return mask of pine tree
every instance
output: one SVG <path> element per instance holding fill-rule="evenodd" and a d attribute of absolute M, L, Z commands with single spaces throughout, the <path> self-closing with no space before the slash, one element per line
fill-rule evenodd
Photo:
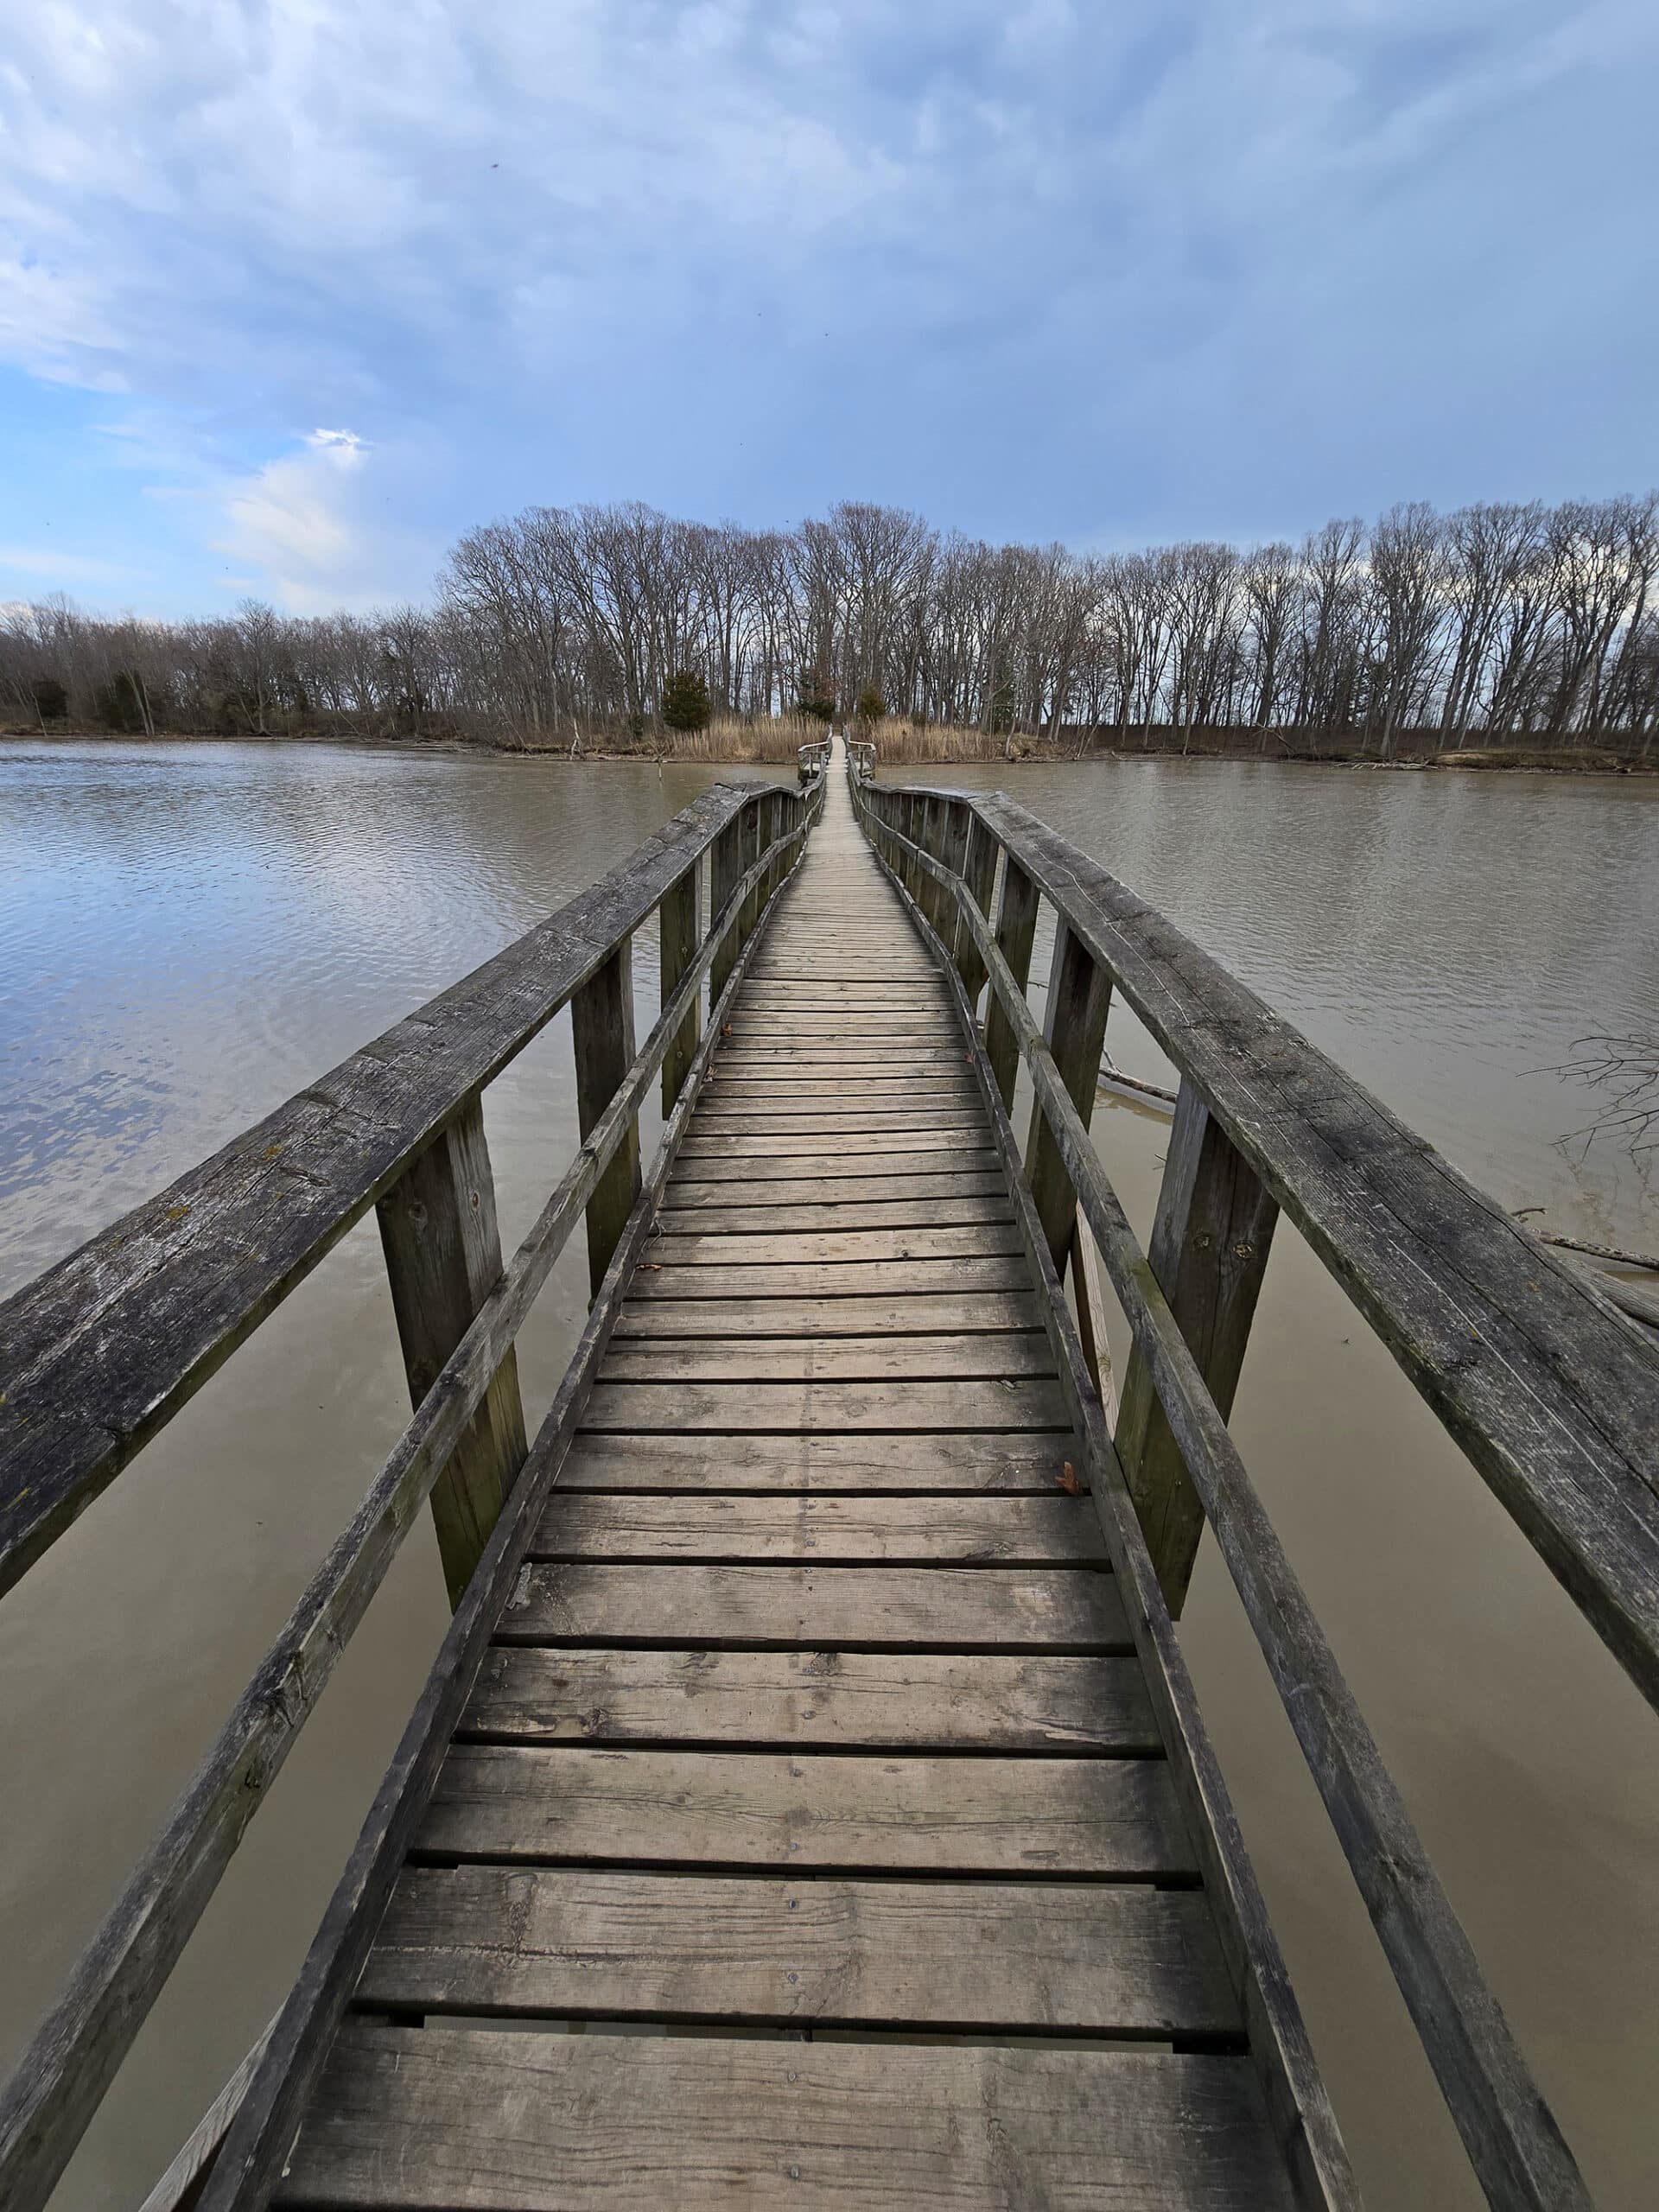
<path fill-rule="evenodd" d="M 711 704 L 706 684 L 702 676 L 691 670 L 683 668 L 676 671 L 664 686 L 661 706 L 662 719 L 670 728 L 685 733 L 703 729 L 710 720 Z"/>

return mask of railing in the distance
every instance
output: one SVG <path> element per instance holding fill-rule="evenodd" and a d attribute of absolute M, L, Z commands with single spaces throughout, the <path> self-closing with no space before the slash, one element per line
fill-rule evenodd
<path fill-rule="evenodd" d="M 1105 1499 L 1125 1482 L 1171 1613 L 1179 1613 L 1202 1527 L 1211 1525 L 1479 2180 L 1492 2205 L 1554 2212 L 1589 2204 L 1575 2164 L 1521 2056 L 1225 1425 L 1279 1210 L 1289 1214 L 1647 1696 L 1659 1695 L 1659 1360 L 1617 1311 L 1156 912 L 1007 797 L 875 785 L 868 761 L 849 753 L 854 804 L 874 849 L 933 943 L 968 1027 L 1007 1164 L 1020 1180 L 1039 1273 L 1073 1267 L 1079 1326 L 1085 1451 L 1111 1457 L 1094 1488 Z M 1142 1252 L 1088 1134 L 1112 989 L 1117 988 L 1180 1073 L 1180 1090 L 1149 1250 Z M 1103 1257 L 1133 1335 L 1121 1407 L 1109 1435 L 1101 1402 L 1104 1318 L 1089 1279 L 1093 1249 Z M 1043 1028 L 1025 997 L 1042 898 L 1057 921 Z M 1021 1061 L 1035 1093 L 1023 1159 L 1007 1120 Z M 976 1007 L 989 982 L 982 1035 Z"/>
<path fill-rule="evenodd" d="M 677 1141 L 757 925 L 800 855 L 823 797 L 821 773 L 801 788 L 721 785 L 693 803 L 593 888 L 0 1306 L 0 1592 L 11 1586 L 370 1206 L 376 1206 L 415 1414 L 251 1681 L 209 1753 L 0 2094 L 0 2201 L 12 2212 L 43 2205 L 421 1506 L 430 1497 L 450 1599 L 465 1611 L 511 1518 L 502 1510 L 524 1466 L 569 1433 L 594 1366 L 594 1319 L 533 1449 L 527 1445 L 512 1344 L 576 1220 L 585 1217 L 591 1284 L 611 1299 L 644 1211 L 638 1112 L 659 1070 L 665 1126 L 652 1177 Z M 484 1086 L 568 1003 L 571 1010 L 581 1148 L 518 1251 L 503 1268 L 480 1102 Z M 643 1047 L 635 1047 L 631 938 L 656 911 L 661 932 L 660 1014 Z M 700 927 L 704 874 L 711 925 Z"/>

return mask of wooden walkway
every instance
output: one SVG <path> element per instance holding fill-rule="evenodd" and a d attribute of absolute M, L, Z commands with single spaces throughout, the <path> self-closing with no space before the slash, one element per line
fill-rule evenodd
<path fill-rule="evenodd" d="M 277 2196 L 283 2205 L 516 2208 L 994 2206 L 1273 2207 L 1292 2200 L 1090 1501 L 1071 1492 L 1078 1463 L 1006 1183 L 949 997 L 831 777 L 824 818 L 742 988 L 576 1440 L 512 1596 Z"/>
<path fill-rule="evenodd" d="M 1175 1631 L 1201 1536 L 1225 1565 L 1487 2202 L 1497 2212 L 1590 2212 L 1590 2200 L 1227 1426 L 1277 1215 L 1283 1210 L 1640 1690 L 1659 1707 L 1659 1363 L 1648 1337 L 1147 903 L 1010 799 L 882 782 L 810 745 L 797 784 L 715 787 L 614 871 L 0 1306 L 0 1595 L 30 1568 L 356 1222 L 376 1212 L 414 1411 L 0 2090 L 0 2203 L 41 2212 L 404 1537 L 430 1509 L 454 1614 L 290 1993 L 147 2199 L 143 2212 L 378 2207 L 405 2212 L 656 2212 L 656 2207 L 1067 2212 L 1357 2212 L 1358 2193 Z M 515 1254 L 500 1249 L 481 1098 L 501 1069 L 568 1008 L 582 1143 Z M 1088 1127 L 1115 994 L 1179 1071 L 1179 1089 L 1151 1239 L 1138 1242 Z M 573 1359 L 532 1439 L 518 1389 L 515 1338 L 579 1222 L 594 1295 Z M 632 949 L 658 931 L 662 1005 L 637 1042 Z M 1132 1339 L 1121 1378 L 1102 1365 L 1108 1281 Z M 1040 912 L 1054 928 L 1040 1021 L 1027 988 Z M 641 1108 L 660 1085 L 662 1141 L 642 1160 Z M 1023 1144 L 1008 1116 L 1021 1080 L 1033 1100 Z"/>

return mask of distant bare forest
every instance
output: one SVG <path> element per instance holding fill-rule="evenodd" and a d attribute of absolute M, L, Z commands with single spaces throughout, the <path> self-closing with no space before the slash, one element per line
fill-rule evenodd
<path fill-rule="evenodd" d="M 676 747 L 660 716 L 665 685 L 683 669 L 702 678 L 714 714 L 793 745 L 798 720 L 885 712 L 884 729 L 932 725 L 979 735 L 982 750 L 1343 750 L 1381 758 L 1478 745 L 1606 746 L 1644 760 L 1659 722 L 1659 494 L 1587 502 L 1476 505 L 1444 516 L 1423 503 L 1399 505 L 1375 524 L 1333 520 L 1295 546 L 1185 543 L 1145 552 L 1080 556 L 1060 546 L 994 545 L 938 531 L 906 512 L 849 502 L 790 531 L 680 522 L 640 505 L 537 508 L 467 533 L 447 557 L 431 606 L 296 618 L 249 600 L 232 616 L 178 624 L 93 617 L 60 599 L 0 608 L 0 714 L 16 723 L 149 732 L 440 737 L 536 748 Z"/>

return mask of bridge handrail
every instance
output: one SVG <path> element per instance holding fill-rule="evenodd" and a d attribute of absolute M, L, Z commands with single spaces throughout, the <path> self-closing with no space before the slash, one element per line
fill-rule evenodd
<path fill-rule="evenodd" d="M 377 1201 L 415 1411 L 350 1523 L 313 1578 L 207 1756 L 0 2093 L 0 2198 L 12 2212 L 42 2207 L 423 1503 L 432 1496 L 452 1600 L 462 1604 L 497 1528 L 521 1515 L 501 1510 L 528 1457 L 512 1346 L 575 1222 L 585 1215 L 594 1292 L 614 1275 L 640 1210 L 638 1112 L 659 1070 L 666 1117 L 658 1161 L 677 1140 L 760 918 L 798 859 L 823 799 L 822 775 L 804 788 L 723 786 L 702 796 L 593 888 L 1 1307 L 0 1328 L 25 1359 L 7 1375 L 0 1472 L 15 1580 L 370 1205 Z M 566 1002 L 572 1005 L 582 1146 L 513 1260 L 502 1268 L 479 1097 L 483 1086 Z M 30 1414 L 48 1389 L 74 1385 L 76 1352 L 111 1407 L 108 1377 L 143 1389 L 143 1415 L 75 1457 L 84 1423 L 51 1427 Z M 661 1011 L 643 1047 L 634 1051 L 630 942 L 654 906 L 662 910 Z M 193 1264 L 207 1280 L 195 1325 L 134 1331 L 153 1298 L 158 1242 L 168 1280 L 187 1293 Z M 321 1167 L 323 1130 L 355 1151 L 331 1183 L 290 1190 L 291 1145 L 302 1140 Z M 537 1444 L 570 1414 L 591 1364 L 590 1326 Z M 68 1463 L 46 1510 L 31 1514 L 23 1485 L 51 1477 L 53 1439 Z M 707 868 L 711 922 L 700 929 L 699 877 Z M 60 1350 L 45 1332 L 49 1314 L 76 1342 Z M 74 1300 L 98 1297 L 103 1298 L 81 1327 Z M 700 1038 L 704 978 L 712 1006 L 708 1035 Z M 244 1242 L 262 1223 L 266 1250 Z"/>
<path fill-rule="evenodd" d="M 878 786 L 849 764 L 855 804 L 874 849 L 935 944 L 970 1028 L 981 990 L 991 988 L 979 1060 L 1012 1169 L 1021 1165 L 1007 1116 L 1021 1061 L 1036 1094 L 1020 1197 L 1039 1262 L 1074 1266 L 1084 1345 L 1104 1339 L 1073 1230 L 1079 1211 L 1114 1281 L 1134 1342 L 1115 1439 L 1107 1443 L 1096 1387 L 1080 1424 L 1112 1458 L 1104 1488 L 1122 1478 L 1148 1538 L 1171 1610 L 1178 1612 L 1201 1526 L 1210 1522 L 1470 2158 L 1491 2203 L 1538 2211 L 1589 2203 L 1580 2177 L 1510 2033 L 1230 1437 L 1225 1421 L 1279 1200 L 1368 1313 L 1442 1419 L 1456 1379 L 1432 1392 L 1401 1347 L 1426 1301 L 1387 1300 L 1378 1288 L 1383 1233 L 1339 1187 L 1337 1166 L 1389 1151 L 1396 1209 L 1412 1197 L 1407 1166 L 1449 1179 L 1440 1214 L 1498 1221 L 1581 1301 L 1604 1358 L 1656 1401 L 1659 1363 L 1621 1319 L 1304 1040 L 1144 904 L 1010 800 L 927 788 Z M 1149 1256 L 1141 1249 L 1088 1135 L 1111 988 L 1119 985 L 1181 1071 L 1181 1090 Z M 1039 1032 L 1025 997 L 1040 888 L 1058 917 L 1045 1029 Z M 1490 1330 L 1491 1294 L 1473 1274 L 1459 1278 L 1468 1309 Z M 1364 1236 L 1368 1264 L 1338 1265 L 1330 1248 Z"/>

